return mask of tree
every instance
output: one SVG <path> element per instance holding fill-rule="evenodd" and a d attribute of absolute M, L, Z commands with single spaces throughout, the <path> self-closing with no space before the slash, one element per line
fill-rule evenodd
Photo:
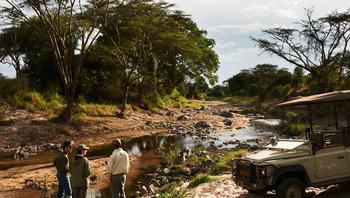
<path fill-rule="evenodd" d="M 343 76 L 344 65 L 347 65 L 345 55 L 348 49 L 348 45 L 350 38 L 350 10 L 340 13 L 336 11 L 323 18 L 314 19 L 312 15 L 312 10 L 308 9 L 306 12 L 306 19 L 299 22 L 299 29 L 275 28 L 271 29 L 267 29 L 262 32 L 269 38 L 265 39 L 260 39 L 252 38 L 264 52 L 270 53 L 278 56 L 298 67 L 300 67 L 307 71 L 322 83 L 327 84 L 334 72 L 338 72 Z M 336 55 L 340 62 L 338 65 L 331 64 L 333 59 Z"/>
<path fill-rule="evenodd" d="M 18 1 L 10 0 L 6 0 L 8 6 L 2 8 L 2 13 L 10 20 L 29 21 L 32 14 L 40 20 L 40 26 L 37 26 L 37 30 L 40 31 L 48 37 L 50 42 L 51 48 L 55 58 L 55 62 L 59 72 L 65 91 L 67 106 L 58 119 L 64 121 L 70 121 L 75 101 L 76 89 L 80 73 L 80 69 L 86 54 L 100 33 L 100 28 L 102 23 L 106 23 L 111 16 L 108 13 L 110 4 L 108 0 L 90 0 L 85 2 L 80 0 L 22 0 Z"/>
<path fill-rule="evenodd" d="M 9 28 L 3 29 L 0 35 L 0 61 L 1 63 L 10 65 L 15 69 L 16 73 L 16 79 L 20 78 L 22 71 L 23 65 L 22 67 L 23 57 L 23 51 L 20 46 L 20 35 L 20 29 L 14 26 Z"/>
<path fill-rule="evenodd" d="M 211 39 L 205 37 L 206 32 L 199 29 L 195 23 L 186 15 L 179 11 L 174 11 L 170 9 L 173 5 L 162 2 L 156 2 L 148 0 L 134 0 L 127 3 L 114 10 L 117 16 L 110 25 L 106 26 L 103 30 L 104 35 L 99 38 L 97 43 L 99 49 L 109 55 L 115 58 L 117 67 L 122 72 L 122 87 L 123 93 L 121 99 L 121 107 L 119 115 L 124 117 L 125 107 L 128 100 L 130 88 L 133 85 L 139 89 L 138 94 L 141 101 L 148 101 L 158 96 L 159 93 L 165 92 L 169 94 L 178 86 L 186 80 L 190 81 L 194 79 L 206 79 L 212 84 L 216 82 L 217 78 L 215 73 L 218 68 L 218 58 L 213 49 L 215 42 Z"/>

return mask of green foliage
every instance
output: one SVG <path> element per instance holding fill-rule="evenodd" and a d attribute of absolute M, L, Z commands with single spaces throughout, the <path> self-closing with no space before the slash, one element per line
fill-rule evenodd
<path fill-rule="evenodd" d="M 24 92 L 20 92 L 14 95 L 9 103 L 14 106 L 27 109 L 28 110 L 34 112 L 39 111 L 43 111 L 47 112 L 51 116 L 55 116 L 60 112 L 62 111 L 65 105 L 64 100 L 62 97 L 56 94 L 50 95 L 52 94 L 48 95 L 45 96 L 35 91 L 28 91 Z"/>
<path fill-rule="evenodd" d="M 269 99 L 277 99 L 281 100 L 285 98 L 290 93 L 293 79 L 293 75 L 285 69 L 280 69 L 275 65 L 265 64 L 261 64 L 263 65 L 258 65 L 254 68 L 248 70 L 244 70 L 225 81 L 228 93 L 233 94 L 231 95 L 250 97 L 258 96 L 260 101 L 265 101 Z M 298 76 L 298 78 L 302 78 L 302 76 Z"/>
<path fill-rule="evenodd" d="M 172 183 L 167 185 L 166 185 L 161 188 L 163 189 L 161 189 L 158 197 L 161 198 L 185 198 L 186 196 L 186 192 L 187 191 L 180 189 L 176 183 Z"/>
<path fill-rule="evenodd" d="M 224 102 L 237 103 L 245 103 L 256 102 L 257 99 L 253 97 L 239 96 L 234 96 L 230 97 L 227 97 L 223 99 Z"/>
<path fill-rule="evenodd" d="M 72 100 L 71 94 L 76 94 L 80 96 L 76 102 L 84 104 L 77 107 L 74 116 L 98 115 L 102 112 L 93 112 L 87 109 L 95 109 L 95 107 L 87 108 L 86 105 L 92 102 L 106 104 L 122 104 L 126 101 L 148 107 L 177 107 L 196 106 L 196 104 L 188 101 L 183 96 L 188 96 L 192 98 L 204 98 L 209 84 L 214 85 L 218 79 L 216 72 L 219 66 L 219 59 L 214 50 L 215 41 L 207 37 L 207 32 L 199 28 L 190 16 L 179 10 L 174 9 L 172 4 L 150 0 L 141 0 L 137 1 L 128 1 L 107 11 L 116 16 L 106 26 L 98 25 L 98 29 L 103 27 L 102 33 L 96 40 L 82 56 L 72 56 L 68 55 L 74 51 L 69 48 L 76 48 L 79 38 L 69 39 L 71 35 L 85 34 L 81 32 L 75 32 L 74 28 L 66 29 L 67 26 L 59 23 L 54 23 L 57 27 L 74 31 L 68 37 L 66 45 L 62 48 L 53 46 L 49 37 L 36 29 L 44 26 L 47 21 L 42 21 L 37 18 L 28 16 L 28 20 L 20 21 L 8 29 L 18 34 L 18 44 L 15 49 L 17 54 L 22 54 L 25 66 L 23 72 L 24 76 L 28 77 L 28 83 L 19 83 L 23 85 L 28 84 L 30 90 L 35 90 L 40 93 L 58 93 L 62 95 L 66 95 L 65 99 Z M 67 24 L 77 24 L 78 28 L 96 24 L 87 22 L 95 17 L 84 11 L 79 19 L 75 15 L 68 19 L 60 15 L 48 19 L 53 20 L 60 18 L 67 20 Z M 0 101 L 8 96 L 13 97 L 17 93 L 18 85 L 11 82 L 5 83 L 0 82 L 0 88 L 5 87 L 6 92 L 0 93 Z M 47 109 L 44 101 L 39 101 L 35 105 L 25 104 L 18 105 L 35 110 Z M 59 57 L 54 57 L 62 53 L 68 53 L 63 56 L 68 60 L 58 61 Z M 59 7 L 65 10 L 55 2 L 49 7 L 53 9 Z M 23 103 L 22 98 L 18 98 L 17 103 Z M 15 35 L 7 32 L 5 36 Z M 91 28 L 81 28 L 86 31 Z M 110 112 L 104 108 L 103 112 Z M 90 1 L 85 3 L 90 6 Z M 60 64 L 66 64 L 65 68 Z M 62 50 L 57 53 L 57 49 Z"/>
<path fill-rule="evenodd" d="M 113 115 L 117 110 L 117 106 L 113 105 L 94 104 L 84 103 L 80 103 L 74 113 L 74 117 L 78 118 L 82 118 L 90 116 L 95 117 L 93 116 L 98 116 Z"/>
<path fill-rule="evenodd" d="M 175 88 L 171 94 L 171 95 L 164 96 L 163 98 L 158 98 L 157 104 L 160 105 L 155 107 L 159 107 L 176 108 L 182 108 L 189 107 L 196 108 L 201 106 L 200 103 L 190 100 L 182 96 L 181 95 Z"/>
<path fill-rule="evenodd" d="M 285 132 L 284 130 L 284 134 L 292 136 L 299 136 L 304 134 L 306 129 L 310 126 L 306 124 L 289 124 L 286 130 Z"/>
<path fill-rule="evenodd" d="M 13 97 L 17 94 L 19 94 L 27 91 L 28 87 L 27 86 L 28 81 L 24 78 L 16 79 L 10 79 L 3 77 L 0 73 L 0 103 L 1 101 L 5 102 L 12 103 Z"/>
<path fill-rule="evenodd" d="M 298 121 L 298 114 L 294 112 L 290 111 L 289 110 L 286 114 L 286 115 L 288 122 L 294 122 L 294 123 Z"/>
<path fill-rule="evenodd" d="M 219 98 L 223 98 L 225 95 L 226 87 L 219 85 L 217 85 L 212 88 L 211 89 L 209 92 L 208 96 L 216 97 Z"/>
<path fill-rule="evenodd" d="M 234 151 L 229 151 L 223 152 L 223 157 L 220 157 L 219 161 L 215 164 L 212 170 L 212 174 L 217 175 L 218 175 L 223 172 L 229 169 L 233 159 L 246 155 L 249 152 L 246 150 L 232 150 Z"/>
<path fill-rule="evenodd" d="M 173 145 L 166 147 L 162 147 L 158 149 L 159 153 L 160 153 L 163 161 L 167 164 L 171 166 L 174 166 L 177 159 L 178 159 L 180 151 L 180 149 L 179 147 L 175 145 Z"/>
<path fill-rule="evenodd" d="M 211 182 L 215 180 L 216 179 L 212 176 L 205 174 L 199 174 L 197 175 L 196 175 L 194 179 L 189 183 L 189 187 L 192 188 L 194 188 L 202 184 Z"/>

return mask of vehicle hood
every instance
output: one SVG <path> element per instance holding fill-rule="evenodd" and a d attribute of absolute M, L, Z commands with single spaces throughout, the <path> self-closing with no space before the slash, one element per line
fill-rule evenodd
<path fill-rule="evenodd" d="M 252 153 L 247 156 L 246 157 L 247 160 L 258 162 L 264 162 L 273 160 L 286 159 L 294 158 L 299 157 L 310 155 L 310 149 L 309 142 L 304 140 L 298 140 L 282 139 L 269 144 L 265 146 L 265 148 L 266 149 L 255 152 Z"/>
<path fill-rule="evenodd" d="M 286 159 L 300 157 L 310 155 L 310 152 L 303 150 L 289 150 L 285 151 L 275 150 L 265 149 L 267 150 L 263 150 L 252 153 L 247 155 L 245 158 L 246 159 L 250 161 L 257 162 L 262 162 L 281 159 Z"/>

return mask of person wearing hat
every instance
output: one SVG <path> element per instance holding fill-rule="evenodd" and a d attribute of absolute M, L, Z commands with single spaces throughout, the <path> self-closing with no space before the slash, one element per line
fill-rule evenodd
<path fill-rule="evenodd" d="M 72 193 L 70 181 L 68 177 L 69 167 L 69 161 L 68 154 L 71 152 L 73 143 L 70 141 L 65 141 L 62 145 L 62 149 L 63 151 L 55 158 L 54 163 L 55 168 L 56 166 L 57 172 L 57 179 L 59 184 L 58 187 L 57 198 L 63 198 L 67 197 L 71 198 L 72 197 Z"/>
<path fill-rule="evenodd" d="M 126 173 L 128 173 L 130 165 L 129 164 L 129 157 L 127 153 L 121 148 L 121 139 L 117 139 L 112 141 L 112 145 L 114 148 L 114 150 L 107 162 L 108 166 L 108 170 L 110 174 L 110 189 L 112 196 L 112 198 L 125 198 L 125 190 L 124 190 L 126 178 Z"/>
<path fill-rule="evenodd" d="M 89 148 L 85 145 L 83 144 L 79 144 L 76 150 L 76 155 L 72 158 L 70 163 L 71 181 L 73 193 L 73 198 L 84 198 L 86 197 L 90 179 L 91 172 L 90 171 L 89 160 L 85 157 Z"/>

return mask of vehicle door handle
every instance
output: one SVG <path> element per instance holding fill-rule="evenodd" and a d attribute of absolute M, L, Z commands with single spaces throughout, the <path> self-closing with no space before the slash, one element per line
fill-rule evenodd
<path fill-rule="evenodd" d="M 344 159 L 344 156 L 338 156 L 337 159 Z"/>

